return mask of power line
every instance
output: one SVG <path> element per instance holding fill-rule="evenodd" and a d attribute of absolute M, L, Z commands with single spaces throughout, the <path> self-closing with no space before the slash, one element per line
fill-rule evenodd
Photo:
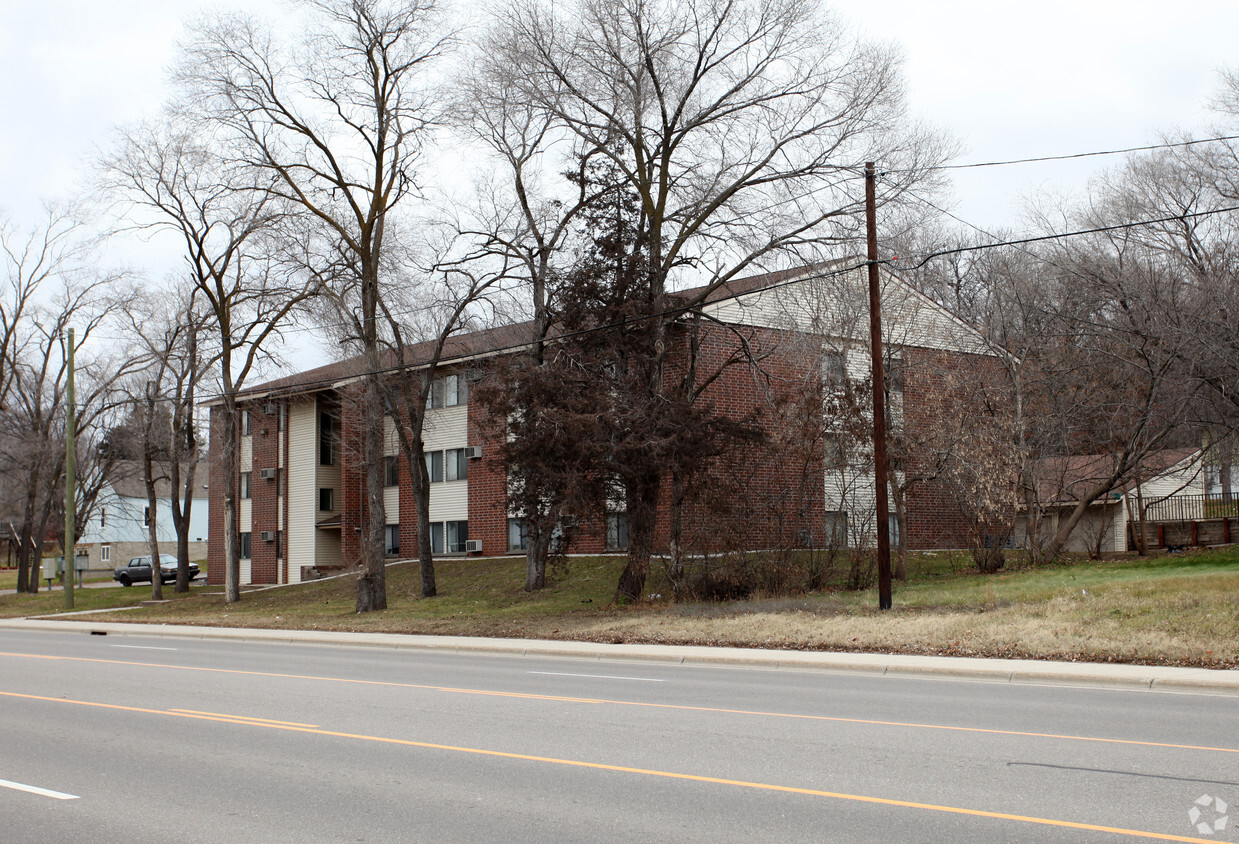
<path fill-rule="evenodd" d="M 896 173 L 926 170 L 954 170 L 1067 160 L 1124 154 L 1182 147 L 1211 143 L 1239 140 L 1239 135 L 1234 135 L 1175 142 L 1170 142 L 1125 148 L 1005 160 L 956 164 L 940 165 L 922 168 L 888 169 L 884 172 Z"/>
<path fill-rule="evenodd" d="M 934 258 L 1006 246 L 1015 246 L 1120 230 L 1203 217 L 1224 213 L 1239 211 L 1239 205 L 1216 209 L 1178 214 L 1160 218 L 1136 221 L 1067 232 L 1053 233 L 1045 235 L 937 251 L 924 256 L 919 264 L 911 267 L 901 267 L 900 269 L 918 269 Z"/>

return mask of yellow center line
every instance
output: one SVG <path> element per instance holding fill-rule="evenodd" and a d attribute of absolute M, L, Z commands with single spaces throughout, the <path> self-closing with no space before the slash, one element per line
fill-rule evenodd
<path fill-rule="evenodd" d="M 200 711 L 183 709 L 172 709 L 168 712 L 179 714 L 185 714 L 209 716 L 234 720 L 242 720 L 255 722 L 261 724 L 281 725 L 312 728 L 318 728 L 319 725 L 309 724 L 298 722 L 291 722 L 247 716 L 235 715 Z"/>
<path fill-rule="evenodd" d="M 1055 827 L 1094 831 L 1155 840 L 1211 844 L 1212 839 L 1189 837 L 1124 828 L 894 799 L 683 773 L 441 744 L 320 729 L 281 723 L 241 720 L 236 716 L 196 713 L 185 710 L 163 710 L 0 691 L 0 696 L 46 702 L 68 704 L 138 713 L 208 720 L 332 737 L 515 760 L 735 787 L 763 791 L 794 794 L 968 816 L 988 818 Z"/>
<path fill-rule="evenodd" d="M 0 652 L 0 656 L 50 660 L 57 660 L 250 676 L 436 691 L 444 693 L 517 698 L 542 701 L 608 705 L 769 718 L 779 718 L 862 725 L 921 729 L 1099 743 L 1210 752 L 1239 753 L 1239 748 L 1195 745 L 1088 736 L 869 719 L 676 704 L 547 695 L 370 680 L 151 663 L 91 658 Z"/>

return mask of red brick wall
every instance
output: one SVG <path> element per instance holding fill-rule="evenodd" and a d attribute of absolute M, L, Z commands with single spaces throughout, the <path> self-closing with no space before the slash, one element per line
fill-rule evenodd
<path fill-rule="evenodd" d="M 276 532 L 280 527 L 277 520 L 278 508 L 277 481 L 260 477 L 261 469 L 279 467 L 277 417 L 275 413 L 269 415 L 264 412 L 267 402 L 252 402 L 244 406 L 251 416 L 251 528 L 251 583 L 274 583 L 278 581 L 276 542 L 262 540 L 262 531 Z"/>
<path fill-rule="evenodd" d="M 746 327 L 740 330 L 761 364 L 729 366 L 704 392 L 697 403 L 733 420 L 746 420 L 765 433 L 762 441 L 746 445 L 712 462 L 714 496 L 704 494 L 701 486 L 690 490 L 683 512 L 684 546 L 689 553 L 733 547 L 764 548 L 795 546 L 806 529 L 820 542 L 825 532 L 822 450 L 805 421 L 805 410 L 821 406 L 820 366 L 814 343 L 792 332 Z M 914 348 L 905 348 L 904 424 L 914 436 L 943 423 L 943 414 L 959 414 L 960 403 L 976 398 L 962 388 L 980 374 L 996 377 L 1001 371 L 993 358 Z M 486 557 L 507 554 L 506 471 L 501 461 L 503 429 L 480 418 L 480 405 L 471 401 L 468 408 L 469 445 L 481 445 L 484 457 L 469 463 L 469 538 L 481 540 Z M 259 479 L 259 469 L 287 465 L 287 458 L 276 461 L 277 425 L 257 404 L 249 407 L 253 415 L 252 575 L 254 582 L 276 582 L 275 543 L 261 542 L 261 530 L 278 530 L 275 481 Z M 968 523 L 944 485 L 927 480 L 909 490 L 906 535 L 910 548 L 966 547 Z M 342 563 L 356 564 L 363 521 L 357 406 L 346 397 L 341 401 L 339 462 L 341 466 Z M 213 459 L 210 468 L 209 582 L 223 583 L 223 468 Z M 708 323 L 701 330 L 698 378 L 708 377 L 737 350 L 741 341 L 732 330 Z M 399 456 L 401 557 L 416 555 L 416 514 L 403 455 Z M 595 553 L 605 549 L 605 514 L 599 514 L 578 533 L 572 552 Z M 666 551 L 670 543 L 672 479 L 665 477 L 656 532 L 656 550 Z M 673 332 L 666 376 L 669 381 L 683 376 L 688 351 L 686 328 Z M 217 447 L 220 408 L 211 409 L 212 453 Z M 292 531 L 316 529 L 310 524 L 291 526 Z"/>

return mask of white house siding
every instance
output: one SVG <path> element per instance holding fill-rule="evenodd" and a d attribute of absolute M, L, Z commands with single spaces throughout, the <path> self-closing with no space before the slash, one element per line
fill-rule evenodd
<path fill-rule="evenodd" d="M 296 399 L 289 405 L 287 426 L 289 435 L 288 464 L 286 471 L 286 498 L 288 509 L 287 529 L 284 544 L 290 582 L 301 582 L 301 568 L 316 566 L 316 539 L 319 532 L 315 527 L 317 512 L 317 404 L 313 397 Z"/>
<path fill-rule="evenodd" d="M 400 524 L 400 502 L 399 487 L 392 486 L 384 489 L 384 506 L 386 519 L 386 523 L 390 525 Z"/>
<path fill-rule="evenodd" d="M 76 545 L 79 553 L 87 553 L 90 570 L 109 570 L 124 563 L 131 557 L 149 553 L 149 540 L 145 521 L 146 499 L 120 496 L 109 486 L 101 492 L 92 517 L 78 525 Z M 207 498 L 195 498 L 191 507 L 189 531 L 190 557 L 194 560 L 205 559 L 209 515 Z M 162 553 L 176 553 L 176 535 L 170 500 L 160 499 L 156 511 L 156 533 Z M 111 560 L 103 562 L 101 549 L 104 544 L 110 546 Z"/>
<path fill-rule="evenodd" d="M 825 337 L 848 338 L 861 348 L 867 349 L 869 335 L 867 277 L 862 269 L 848 274 L 821 279 L 808 279 L 767 291 L 758 291 L 708 305 L 704 309 L 706 313 L 726 322 L 802 331 Z M 952 314 L 889 273 L 883 272 L 881 278 L 882 309 L 884 343 L 985 354 L 986 349 L 976 331 Z"/>
<path fill-rule="evenodd" d="M 468 421 L 467 404 L 427 411 L 424 429 L 425 451 L 432 451 L 467 447 L 468 443 Z M 429 509 L 431 522 L 468 520 L 468 480 L 432 483 Z"/>

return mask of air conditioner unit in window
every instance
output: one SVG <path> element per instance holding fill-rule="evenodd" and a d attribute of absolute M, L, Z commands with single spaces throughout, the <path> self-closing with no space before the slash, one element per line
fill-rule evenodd
<path fill-rule="evenodd" d="M 469 446 L 464 449 L 466 458 L 471 459 L 480 459 L 482 456 L 482 446 Z"/>
<path fill-rule="evenodd" d="M 262 406 L 262 410 L 265 415 L 274 415 L 277 411 L 277 405 L 273 402 L 267 402 Z"/>
<path fill-rule="evenodd" d="M 261 479 L 274 479 L 276 476 L 276 468 L 262 468 L 259 473 Z"/>
<path fill-rule="evenodd" d="M 470 553 L 481 552 L 483 548 L 482 540 L 478 540 L 467 540 L 465 544 L 465 549 L 466 553 Z"/>
<path fill-rule="evenodd" d="M 262 541 L 266 542 L 270 542 L 274 541 L 275 537 L 275 531 L 261 531 L 261 537 Z"/>

